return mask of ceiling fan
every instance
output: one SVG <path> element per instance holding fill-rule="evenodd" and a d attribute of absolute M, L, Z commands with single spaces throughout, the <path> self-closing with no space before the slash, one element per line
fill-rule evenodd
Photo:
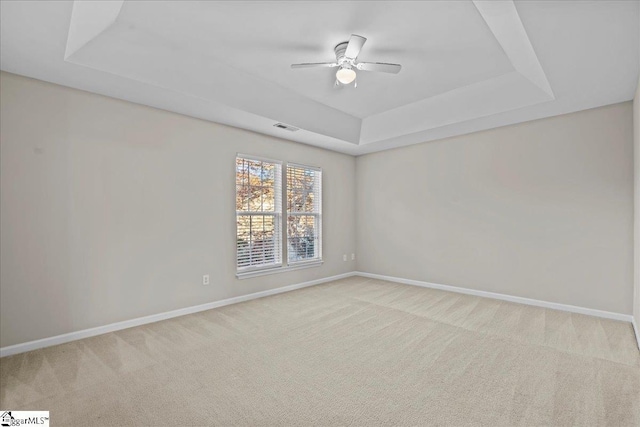
<path fill-rule="evenodd" d="M 352 34 L 348 42 L 343 42 L 336 45 L 334 49 L 336 57 L 336 62 L 326 63 L 308 63 L 292 64 L 291 68 L 295 69 L 302 68 L 308 68 L 325 67 L 329 68 L 340 67 L 336 73 L 336 87 L 340 84 L 348 85 L 354 81 L 354 87 L 357 87 L 356 74 L 355 70 L 381 72 L 396 74 L 401 70 L 401 65 L 397 64 L 383 63 L 355 62 L 363 46 L 367 39 L 358 35 Z"/>

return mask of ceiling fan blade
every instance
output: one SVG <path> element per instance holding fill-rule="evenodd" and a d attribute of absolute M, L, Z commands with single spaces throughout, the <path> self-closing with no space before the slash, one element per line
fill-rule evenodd
<path fill-rule="evenodd" d="M 336 63 L 301 63 L 299 64 L 292 64 L 291 67 L 292 69 L 305 68 L 330 67 L 328 68 L 336 67 L 339 65 Z"/>
<path fill-rule="evenodd" d="M 358 70 L 367 71 L 381 72 L 397 74 L 401 69 L 401 65 L 397 64 L 383 63 L 371 63 L 363 62 L 357 64 L 356 67 Z"/>
<path fill-rule="evenodd" d="M 363 37 L 358 35 L 352 34 L 349 41 L 344 54 L 345 58 L 355 60 L 359 54 L 361 50 L 367 39 Z"/>

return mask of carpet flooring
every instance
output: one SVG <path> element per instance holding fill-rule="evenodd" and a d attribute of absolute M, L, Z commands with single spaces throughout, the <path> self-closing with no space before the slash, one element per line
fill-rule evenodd
<path fill-rule="evenodd" d="M 631 324 L 488 299 L 356 277 L 351 278 L 0 359 L 0 407 L 5 410 L 50 410 L 51 426 L 236 425 L 279 426 L 331 425 L 484 425 L 488 426 L 583 425 L 640 426 L 640 359 Z"/>

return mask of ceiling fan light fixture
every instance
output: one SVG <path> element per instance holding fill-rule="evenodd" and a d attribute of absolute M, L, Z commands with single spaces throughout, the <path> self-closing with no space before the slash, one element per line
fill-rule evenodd
<path fill-rule="evenodd" d="M 401 65 L 397 64 L 373 62 L 356 62 L 361 49 L 366 41 L 364 37 L 352 34 L 348 42 L 344 42 L 340 43 L 334 47 L 336 58 L 336 62 L 308 63 L 299 63 L 290 65 L 292 69 L 316 68 L 332 68 L 337 67 L 335 86 L 353 84 L 357 88 L 356 74 L 356 70 L 368 72 L 379 72 L 397 74 L 401 69 Z"/>
<path fill-rule="evenodd" d="M 340 67 L 340 68 L 336 73 L 336 79 L 341 83 L 347 85 L 353 82 L 356 78 L 356 73 L 352 68 Z"/>

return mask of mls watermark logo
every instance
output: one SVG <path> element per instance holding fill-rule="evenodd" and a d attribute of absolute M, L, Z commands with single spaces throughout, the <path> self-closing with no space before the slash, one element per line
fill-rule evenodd
<path fill-rule="evenodd" d="M 0 426 L 5 427 L 34 426 L 49 427 L 49 411 L 0 411 Z"/>

